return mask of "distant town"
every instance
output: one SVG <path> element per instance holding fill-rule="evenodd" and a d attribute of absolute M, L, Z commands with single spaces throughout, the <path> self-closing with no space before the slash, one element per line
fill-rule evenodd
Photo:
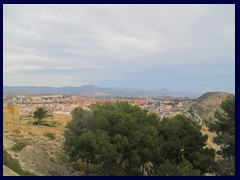
<path fill-rule="evenodd" d="M 160 118 L 167 117 L 172 117 L 178 114 L 184 114 L 188 115 L 188 106 L 192 103 L 193 99 L 186 97 L 155 97 L 157 98 L 149 97 L 128 97 L 124 98 L 116 97 L 115 98 L 111 97 L 106 98 L 98 97 L 93 98 L 81 96 L 65 96 L 62 94 L 58 94 L 54 95 L 25 95 L 7 96 L 3 97 L 4 101 L 9 104 L 17 104 L 19 107 L 19 114 L 25 116 L 31 115 L 34 110 L 38 107 L 46 107 L 50 113 L 57 114 L 61 114 L 70 115 L 72 110 L 75 108 L 80 107 L 84 109 L 88 109 L 92 104 L 99 103 L 111 102 L 122 101 L 126 101 L 133 105 L 137 105 L 145 109 L 149 110 L 149 112 L 155 112 Z"/>

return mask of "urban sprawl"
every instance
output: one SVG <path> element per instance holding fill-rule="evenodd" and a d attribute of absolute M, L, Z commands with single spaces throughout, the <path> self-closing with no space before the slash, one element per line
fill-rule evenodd
<path fill-rule="evenodd" d="M 37 107 L 44 107 L 48 109 L 50 113 L 57 114 L 63 114 L 70 115 L 72 110 L 75 108 L 80 107 L 84 109 L 88 109 L 93 104 L 98 103 L 111 102 L 122 101 L 126 101 L 133 105 L 137 105 L 142 108 L 148 109 L 150 113 L 151 112 L 155 112 L 160 118 L 167 117 L 172 117 L 178 114 L 184 114 L 188 115 L 188 108 L 192 101 L 190 98 L 184 97 L 162 97 L 152 98 L 148 97 L 124 98 L 94 98 L 74 96 L 54 95 L 41 95 L 35 96 L 20 95 L 16 96 L 9 96 L 3 97 L 5 102 L 12 104 L 17 104 L 19 107 L 19 111 L 20 115 L 31 115 Z"/>

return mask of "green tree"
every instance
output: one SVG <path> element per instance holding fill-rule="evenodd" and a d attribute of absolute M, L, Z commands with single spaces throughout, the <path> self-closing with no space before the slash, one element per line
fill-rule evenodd
<path fill-rule="evenodd" d="M 36 118 L 37 120 L 35 124 L 42 125 L 43 123 L 43 119 L 47 117 L 50 117 L 51 116 L 48 111 L 48 110 L 42 107 L 40 107 L 36 108 L 36 109 L 33 113 L 33 118 Z"/>
<path fill-rule="evenodd" d="M 194 169 L 192 164 L 189 161 L 185 160 L 184 160 L 178 164 L 170 161 L 171 160 L 166 160 L 159 168 L 158 170 L 157 168 L 155 174 L 163 176 L 199 176 L 201 175 L 200 170 L 196 169 Z"/>
<path fill-rule="evenodd" d="M 201 174 L 207 173 L 208 172 L 212 172 L 213 166 L 214 168 L 215 162 L 214 164 L 215 151 L 206 147 L 207 135 L 203 135 L 201 131 L 201 127 L 196 122 L 189 118 L 183 115 L 177 115 L 172 118 L 166 118 L 159 124 L 158 128 L 159 134 L 159 140 L 162 147 L 160 153 L 155 154 L 155 158 L 154 165 L 155 168 L 161 168 L 165 165 L 175 165 L 179 167 L 177 168 L 185 167 L 181 164 L 186 161 L 191 163 L 192 169 L 199 170 Z M 180 173 L 175 173 L 173 175 L 177 175 Z M 166 160 L 170 162 L 166 164 Z"/>
<path fill-rule="evenodd" d="M 214 161 L 214 151 L 204 147 L 207 137 L 202 135 L 199 125 L 188 118 L 184 116 L 177 116 L 173 118 L 160 121 L 156 114 L 153 114 L 137 106 L 133 106 L 126 102 L 118 102 L 114 103 L 96 104 L 92 106 L 90 111 L 83 110 L 82 108 L 77 108 L 72 111 L 72 121 L 68 122 L 65 138 L 64 148 L 66 153 L 71 159 L 69 160 L 86 162 L 87 166 L 86 175 L 142 175 L 147 172 L 148 175 L 197 175 L 210 171 L 212 162 Z M 98 167 L 96 172 L 93 172 L 91 168 L 93 165 Z M 154 165 L 149 169 L 144 168 L 148 163 Z M 169 173 L 163 173 L 167 169 Z"/>
<path fill-rule="evenodd" d="M 84 110 L 81 108 L 76 108 L 71 112 L 72 117 L 72 121 L 71 121 L 66 125 L 69 130 L 65 132 L 66 142 L 65 140 L 64 147 L 65 149 L 70 158 L 70 161 L 75 161 L 80 159 L 87 164 L 86 173 L 88 176 L 89 174 L 89 168 L 90 162 L 94 160 L 95 158 L 95 148 L 96 144 L 95 137 L 89 130 L 90 126 L 91 127 L 90 123 L 92 118 L 92 113 L 89 111 Z"/>
<path fill-rule="evenodd" d="M 80 160 L 100 165 L 100 168 L 97 174 L 106 175 L 141 175 L 140 167 L 150 160 L 152 157 L 151 149 L 155 147 L 152 141 L 153 134 L 156 133 L 156 127 L 159 120 L 156 115 L 148 114 L 146 110 L 143 110 L 137 106 L 132 106 L 128 103 L 124 102 L 118 102 L 116 103 L 106 103 L 102 105 L 98 104 L 91 107 L 91 111 L 87 111 L 80 108 L 74 109 L 72 113 L 72 121 L 68 123 L 67 127 L 68 129 L 65 134 L 66 140 L 64 146 L 66 152 L 72 160 Z"/>
<path fill-rule="evenodd" d="M 220 155 L 220 159 L 218 161 L 217 169 L 216 171 L 217 175 L 234 175 L 235 173 L 235 97 L 234 95 L 230 95 L 221 105 L 223 112 L 217 111 L 215 115 L 216 120 L 212 123 L 209 126 L 209 130 L 215 132 L 216 132 L 217 136 L 214 140 L 214 142 L 220 145 L 222 149 L 217 153 Z"/>

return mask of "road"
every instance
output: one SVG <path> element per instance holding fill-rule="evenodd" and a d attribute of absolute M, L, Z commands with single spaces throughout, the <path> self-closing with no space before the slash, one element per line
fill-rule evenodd
<path fill-rule="evenodd" d="M 202 124 L 202 122 L 203 122 L 201 118 L 196 112 L 192 111 L 191 110 L 191 114 L 189 111 L 191 106 L 197 102 L 193 102 L 191 103 L 187 106 L 186 107 L 184 110 L 184 111 L 188 117 L 189 117 L 198 122 L 200 123 L 198 124 Z"/>

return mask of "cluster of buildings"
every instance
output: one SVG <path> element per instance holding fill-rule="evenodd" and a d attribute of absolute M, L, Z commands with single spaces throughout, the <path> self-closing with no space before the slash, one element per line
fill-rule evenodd
<path fill-rule="evenodd" d="M 101 99 L 91 98 L 81 97 L 75 96 L 65 97 L 62 95 L 45 95 L 43 96 L 15 96 L 3 97 L 6 102 L 6 103 L 13 104 L 18 104 L 20 113 L 20 115 L 31 115 L 34 110 L 38 107 L 46 107 L 49 111 L 50 113 L 71 115 L 70 114 L 71 112 L 74 108 L 78 107 L 82 107 L 84 109 L 88 109 L 92 104 L 99 103 L 111 102 L 122 101 L 128 101 L 130 104 L 135 105 L 143 106 L 148 104 L 148 100 L 138 99 L 118 99 L 114 98 L 106 99 Z"/>
<path fill-rule="evenodd" d="M 186 106 L 187 108 L 192 102 L 193 101 L 187 98 L 170 98 L 172 99 L 160 100 L 154 100 L 150 101 L 147 105 L 141 107 L 148 109 L 151 112 L 153 112 L 157 114 L 160 118 L 167 117 L 172 117 L 178 114 L 185 114 L 186 110 Z"/>
<path fill-rule="evenodd" d="M 11 104 L 18 104 L 19 110 L 20 115 L 31 115 L 37 107 L 46 107 L 50 113 L 71 115 L 70 114 L 72 110 L 77 107 L 81 107 L 84 109 L 88 109 L 90 105 L 97 103 L 113 102 L 120 101 L 127 101 L 131 104 L 141 106 L 139 107 L 147 109 L 151 112 L 155 112 L 160 118 L 167 117 L 171 117 L 175 115 L 183 113 L 185 108 L 191 103 L 191 100 L 186 98 L 180 98 L 174 97 L 166 99 L 166 98 L 137 98 L 110 98 L 102 99 L 73 96 L 64 97 L 63 95 L 50 95 L 28 96 L 22 95 L 20 96 L 12 96 L 4 97 L 4 101 Z"/>

